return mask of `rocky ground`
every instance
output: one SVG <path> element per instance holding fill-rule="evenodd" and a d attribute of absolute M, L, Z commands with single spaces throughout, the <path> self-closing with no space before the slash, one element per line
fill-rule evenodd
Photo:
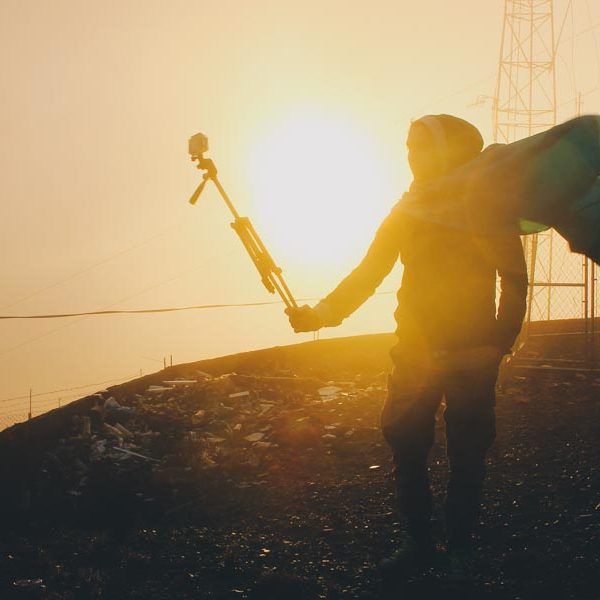
<path fill-rule="evenodd" d="M 527 367 L 504 372 L 497 402 L 498 439 L 490 455 L 486 499 L 477 536 L 476 578 L 470 588 L 449 586 L 443 570 L 402 582 L 395 589 L 382 589 L 375 568 L 379 560 L 394 550 L 399 539 L 389 453 L 378 429 L 392 336 L 385 335 L 316 342 L 183 365 L 95 394 L 29 423 L 0 432 L 3 530 L 0 539 L 0 598 L 278 599 L 399 598 L 565 599 L 592 600 L 600 599 L 600 375 L 590 370 L 552 370 L 539 361 L 540 349 L 532 346 Z M 434 493 L 441 500 L 446 480 L 443 421 L 440 417 L 430 467 Z M 438 501 L 436 528 L 442 537 L 441 505 Z"/>

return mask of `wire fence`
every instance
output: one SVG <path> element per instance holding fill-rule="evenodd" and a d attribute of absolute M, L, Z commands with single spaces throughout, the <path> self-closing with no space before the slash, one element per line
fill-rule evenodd
<path fill-rule="evenodd" d="M 0 431 L 16 423 L 23 422 L 52 410 L 66 405 L 82 397 L 82 390 L 94 388 L 98 391 L 104 390 L 103 385 L 109 383 L 114 384 L 123 383 L 132 379 L 138 375 L 129 376 L 81 385 L 68 387 L 56 390 L 28 394 L 0 400 Z"/>
<path fill-rule="evenodd" d="M 28 406 L 21 404 L 18 408 L 16 407 L 8 412 L 4 412 L 0 413 L 0 431 L 15 424 L 27 421 L 30 417 Z M 68 396 L 41 402 L 36 402 L 32 405 L 31 418 L 41 415 L 51 410 L 65 405 L 81 397 L 80 393 Z"/>
<path fill-rule="evenodd" d="M 529 284 L 526 323 L 521 335 L 517 357 L 526 361 L 534 359 L 554 368 L 600 368 L 600 335 L 598 319 L 599 311 L 598 305 L 600 289 L 598 278 L 599 267 L 583 255 L 572 253 L 567 243 L 551 230 L 534 236 L 528 236 L 523 239 L 529 275 Z"/>
<path fill-rule="evenodd" d="M 592 261 L 581 255 L 572 253 L 564 239 L 550 231 L 537 235 L 537 245 L 532 238 L 526 240 L 525 246 L 530 282 L 527 319 L 531 321 L 545 321 L 561 319 L 576 319 L 589 320 L 597 315 L 598 289 L 597 270 Z"/>

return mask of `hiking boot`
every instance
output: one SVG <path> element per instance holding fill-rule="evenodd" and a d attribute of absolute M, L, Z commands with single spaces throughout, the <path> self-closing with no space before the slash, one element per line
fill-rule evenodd
<path fill-rule="evenodd" d="M 450 544 L 448 551 L 448 580 L 454 583 L 460 584 L 469 582 L 472 577 L 474 552 L 471 544 L 467 542 L 459 544 Z"/>
<path fill-rule="evenodd" d="M 416 574 L 435 566 L 436 558 L 436 547 L 430 539 L 424 540 L 418 540 L 411 536 L 407 536 L 399 548 L 389 557 L 382 560 L 377 567 L 382 579 L 386 580 L 409 575 Z"/>

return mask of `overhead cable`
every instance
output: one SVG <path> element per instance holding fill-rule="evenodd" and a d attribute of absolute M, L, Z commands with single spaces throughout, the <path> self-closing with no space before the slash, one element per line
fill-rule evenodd
<path fill-rule="evenodd" d="M 282 304 L 282 301 L 267 301 L 263 302 L 242 303 L 224 304 L 213 304 L 177 307 L 122 310 L 103 310 L 72 313 L 31 315 L 0 315 L 0 319 L 46 319 L 63 318 L 83 316 L 100 315 L 131 314 L 154 313 L 160 313 L 180 311 L 236 307 L 241 307 L 256 306 L 276 304 Z"/>
<path fill-rule="evenodd" d="M 127 309 L 109 310 L 100 310 L 83 312 L 51 314 L 29 315 L 0 315 L 0 320 L 15 319 L 46 319 L 63 318 L 98 315 L 136 314 L 159 313 L 193 310 L 200 310 L 224 308 L 236 308 L 283 304 L 282 300 L 269 301 L 238 303 L 230 303 L 210 304 L 176 307 L 171 307 L 125 310 Z M 300 298 L 299 301 L 314 301 L 320 298 L 312 297 L 314 298 Z M 387 295 L 395 292 L 380 292 L 375 295 Z"/>

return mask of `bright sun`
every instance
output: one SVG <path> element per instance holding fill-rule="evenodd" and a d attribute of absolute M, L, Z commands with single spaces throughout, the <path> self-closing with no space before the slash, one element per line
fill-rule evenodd
<path fill-rule="evenodd" d="M 251 182 L 256 223 L 276 261 L 318 268 L 345 265 L 360 258 L 368 246 L 376 227 L 389 210 L 399 194 L 390 171 L 395 162 L 401 163 L 402 157 L 382 159 L 383 153 L 371 137 L 348 120 L 314 111 L 303 110 L 300 114 L 291 115 L 277 124 L 261 138 L 253 149 L 248 177 Z"/>

